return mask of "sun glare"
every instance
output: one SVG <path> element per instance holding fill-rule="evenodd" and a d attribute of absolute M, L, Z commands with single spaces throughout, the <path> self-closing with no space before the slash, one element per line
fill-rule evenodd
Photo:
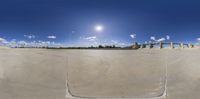
<path fill-rule="evenodd" d="M 95 28 L 95 29 L 97 32 L 101 32 L 103 30 L 103 26 L 99 25 L 98 24 Z"/>

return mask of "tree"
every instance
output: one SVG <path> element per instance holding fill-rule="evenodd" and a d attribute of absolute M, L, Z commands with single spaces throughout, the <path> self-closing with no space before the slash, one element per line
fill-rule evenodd
<path fill-rule="evenodd" d="M 153 48 L 153 44 L 150 44 L 150 48 Z"/>
<path fill-rule="evenodd" d="M 99 45 L 98 48 L 105 48 L 101 45 Z"/>
<path fill-rule="evenodd" d="M 114 46 L 113 44 L 112 48 L 116 48 L 115 44 Z"/>

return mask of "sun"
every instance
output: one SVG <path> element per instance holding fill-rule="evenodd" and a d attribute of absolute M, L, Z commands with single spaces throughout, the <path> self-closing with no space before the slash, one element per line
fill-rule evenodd
<path fill-rule="evenodd" d="M 103 31 L 103 26 L 101 25 L 97 25 L 96 27 L 95 25 L 95 29 L 98 33 L 99 32 Z"/>

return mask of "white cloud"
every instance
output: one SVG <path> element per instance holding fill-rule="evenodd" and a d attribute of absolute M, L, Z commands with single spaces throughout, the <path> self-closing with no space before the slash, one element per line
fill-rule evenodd
<path fill-rule="evenodd" d="M 195 39 L 197 40 L 196 44 L 194 44 L 199 46 L 200 44 L 200 38 Z"/>
<path fill-rule="evenodd" d="M 49 46 L 54 47 L 60 47 L 64 45 L 59 43 L 48 41 L 40 41 L 42 40 L 34 41 L 36 40 L 29 42 L 23 40 L 17 41 L 15 40 L 17 39 L 13 39 L 10 41 L 5 40 L 7 39 L 1 38 L 0 39 L 0 46 L 4 46 L 15 47 L 45 47 Z"/>
<path fill-rule="evenodd" d="M 0 43 L 4 43 L 2 42 L 7 41 L 3 38 L 0 38 Z"/>
<path fill-rule="evenodd" d="M 120 42 L 121 43 L 116 44 L 118 45 L 116 46 L 125 47 L 132 45 L 132 44 Z"/>
<path fill-rule="evenodd" d="M 23 36 L 29 39 L 33 39 L 37 36 L 33 35 L 25 35 Z"/>
<path fill-rule="evenodd" d="M 110 41 L 114 44 L 118 44 L 119 42 L 120 41 L 112 40 Z"/>
<path fill-rule="evenodd" d="M 4 38 L 0 38 L 0 41 L 4 41 L 5 39 Z"/>
<path fill-rule="evenodd" d="M 18 41 L 17 44 L 22 45 L 26 45 L 28 43 L 25 41 Z"/>
<path fill-rule="evenodd" d="M 12 39 L 9 43 L 10 46 L 15 46 L 17 44 L 16 39 Z"/>
<path fill-rule="evenodd" d="M 132 44 L 126 43 L 128 42 L 123 42 L 116 40 L 107 40 L 109 39 L 100 40 L 95 36 L 91 36 L 89 37 L 79 37 L 80 39 L 80 41 L 76 43 L 69 45 L 70 46 L 80 47 L 81 45 L 81 47 L 96 46 L 100 45 L 107 46 L 105 45 L 109 46 L 116 45 L 114 46 L 119 46 L 123 47 L 131 45 Z M 85 40 L 87 41 L 84 41 Z"/>
<path fill-rule="evenodd" d="M 168 35 L 166 35 L 166 39 L 169 40 L 170 40 L 170 36 Z"/>
<path fill-rule="evenodd" d="M 151 36 L 150 39 L 151 40 L 155 42 L 159 42 L 167 40 L 163 37 L 158 39 L 157 39 L 153 36 Z"/>
<path fill-rule="evenodd" d="M 56 36 L 47 36 L 47 38 L 52 39 L 56 39 Z"/>
<path fill-rule="evenodd" d="M 151 36 L 150 39 L 155 41 L 157 39 L 153 36 Z"/>
<path fill-rule="evenodd" d="M 164 41 L 167 39 L 163 38 L 161 38 L 155 41 L 159 42 Z"/>
<path fill-rule="evenodd" d="M 62 45 L 62 44 L 54 42 L 48 41 L 43 41 L 39 40 L 39 41 L 25 42 L 27 41 L 18 41 L 16 45 L 14 46 L 21 47 L 48 47 L 46 46 L 55 47 L 61 47 Z"/>
<path fill-rule="evenodd" d="M 95 36 L 91 36 L 89 37 L 83 38 L 89 41 L 94 41 L 98 38 Z"/>
<path fill-rule="evenodd" d="M 135 37 L 136 39 L 136 34 L 130 34 L 130 37 L 134 39 Z"/>
<path fill-rule="evenodd" d="M 0 38 L 0 45 L 4 45 L 8 43 L 9 43 L 6 39 L 2 38 Z"/>
<path fill-rule="evenodd" d="M 124 42 L 123 42 L 116 40 L 110 40 L 112 41 L 103 42 L 105 43 L 101 45 L 113 45 L 123 47 L 130 46 L 131 44 Z"/>

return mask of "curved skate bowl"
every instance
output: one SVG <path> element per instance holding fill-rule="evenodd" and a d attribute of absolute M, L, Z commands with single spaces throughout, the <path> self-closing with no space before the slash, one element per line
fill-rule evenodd
<path fill-rule="evenodd" d="M 68 65 L 67 69 L 68 74 L 66 82 L 66 98 L 98 98 L 105 99 L 114 98 L 121 99 L 125 98 L 132 99 L 149 99 L 164 98 L 166 95 L 167 76 L 166 73 L 166 57 L 165 53 L 159 54 L 155 52 L 142 51 L 122 50 L 74 50 L 69 52 L 70 56 L 68 59 Z"/>

